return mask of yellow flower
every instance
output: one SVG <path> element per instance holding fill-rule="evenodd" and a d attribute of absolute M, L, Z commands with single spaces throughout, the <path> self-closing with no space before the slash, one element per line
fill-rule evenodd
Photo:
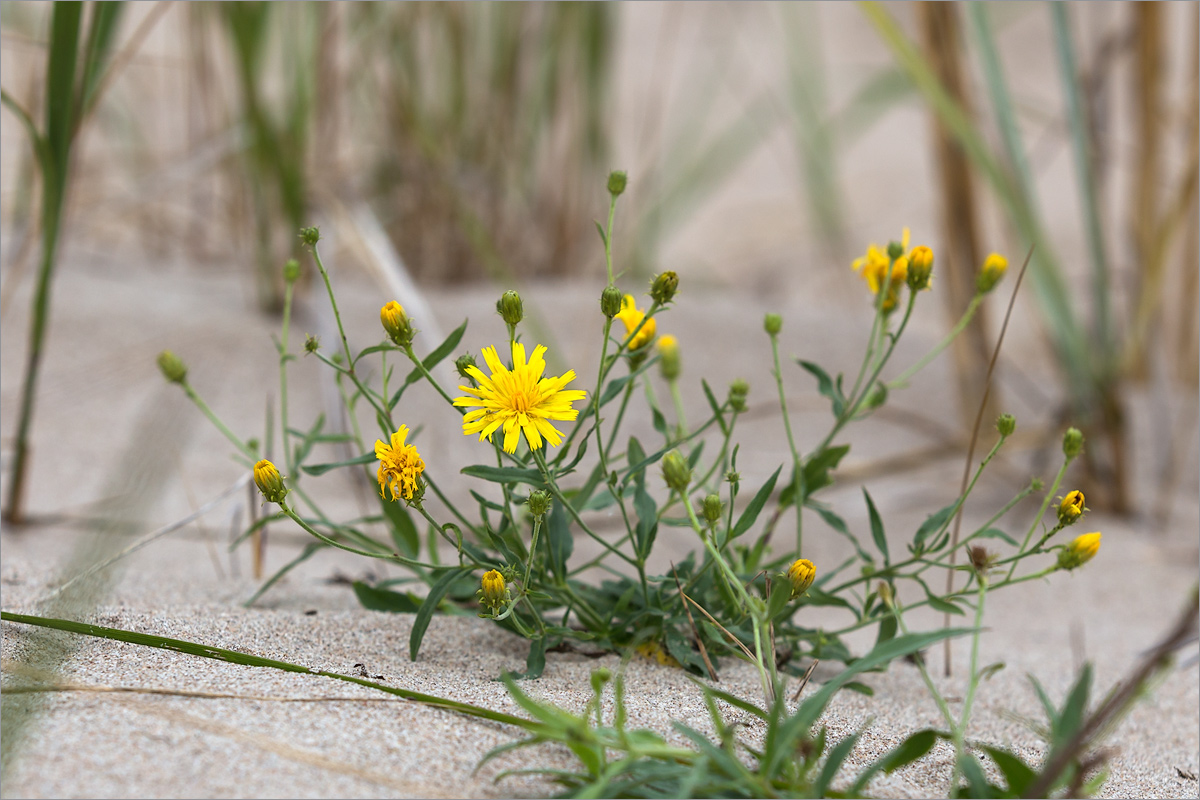
<path fill-rule="evenodd" d="M 861 274 L 866 281 L 871 292 L 877 297 L 888 278 L 890 264 L 890 281 L 887 295 L 883 302 L 883 311 L 890 311 L 896 306 L 899 296 L 899 289 L 906 281 L 909 261 L 909 257 L 902 254 L 908 249 L 910 234 L 909 228 L 903 228 L 900 255 L 893 261 L 886 250 L 873 244 L 869 245 L 866 255 L 852 261 L 852 267 Z"/>
<path fill-rule="evenodd" d="M 656 661 L 661 665 L 676 668 L 681 668 L 681 663 L 667 652 L 659 642 L 655 641 L 648 641 L 640 644 L 635 648 L 638 653 L 648 659 Z"/>
<path fill-rule="evenodd" d="M 810 560 L 801 558 L 795 561 L 787 571 L 787 576 L 792 588 L 791 593 L 792 597 L 805 593 L 812 584 L 816 574 L 815 565 Z"/>
<path fill-rule="evenodd" d="M 1006 258 L 996 253 L 991 253 L 987 257 L 977 277 L 977 290 L 981 293 L 986 293 L 992 290 L 997 283 L 1003 278 L 1008 266 Z"/>
<path fill-rule="evenodd" d="M 1085 499 L 1083 493 L 1077 490 L 1068 493 L 1061 501 L 1058 511 L 1058 519 L 1061 525 L 1066 526 L 1076 522 L 1086 509 L 1084 506 Z"/>
<path fill-rule="evenodd" d="M 271 461 L 264 459 L 258 461 L 253 468 L 253 476 L 256 484 L 265 498 L 271 502 L 280 503 L 286 496 L 289 490 L 284 486 L 282 477 L 275 466 Z"/>
<path fill-rule="evenodd" d="M 402 306 L 397 301 L 390 301 L 381 308 L 380 315 L 381 323 L 389 338 L 396 344 L 402 347 L 411 344 L 414 336 L 412 325 Z"/>
<path fill-rule="evenodd" d="M 1091 532 L 1077 537 L 1068 545 L 1059 551 L 1058 560 L 1058 568 L 1072 570 L 1092 559 L 1097 553 L 1101 543 L 1101 532 Z"/>
<path fill-rule="evenodd" d="M 564 389 L 576 376 L 572 370 L 559 377 L 542 378 L 546 366 L 543 357 L 546 347 L 538 344 L 527 362 L 524 345 L 513 342 L 512 349 L 513 370 L 506 368 L 499 359 L 494 347 L 483 348 L 483 356 L 492 373 L 490 377 L 471 364 L 465 368 L 478 384 L 478 389 L 459 385 L 459 389 L 473 396 L 454 399 L 454 405 L 461 407 L 479 406 L 463 416 L 463 435 L 480 433 L 480 440 L 489 439 L 502 425 L 504 433 L 503 447 L 506 452 L 515 453 L 522 431 L 532 451 L 541 448 L 543 438 L 553 446 L 558 446 L 563 438 L 551 424 L 550 420 L 574 420 L 578 413 L 571 404 L 586 397 L 586 391 Z"/>
<path fill-rule="evenodd" d="M 390 445 L 380 440 L 375 441 L 375 453 L 380 462 L 377 473 L 381 494 L 386 499 L 385 487 L 390 493 L 392 500 L 403 499 L 412 501 L 414 494 L 420 495 L 420 476 L 426 467 L 415 446 L 405 443 L 409 430 L 406 425 L 400 425 L 399 429 L 390 436 Z"/>
<path fill-rule="evenodd" d="M 931 284 L 934 259 L 933 251 L 929 247 L 922 245 L 914 248 L 908 255 L 908 273 L 905 280 L 913 291 L 929 290 Z"/>
<path fill-rule="evenodd" d="M 484 573 L 481 579 L 481 587 L 477 594 L 482 605 L 490 609 L 493 614 L 497 613 L 508 601 L 510 597 L 510 593 L 506 586 L 505 579 L 499 571 L 493 569 Z"/>
<path fill-rule="evenodd" d="M 633 333 L 642 322 L 645 317 L 645 313 L 637 308 L 635 298 L 631 295 L 625 295 L 622 301 L 621 311 L 614 316 L 625 325 L 627 336 Z M 638 334 L 630 341 L 628 348 L 629 352 L 637 351 L 654 338 L 656 327 L 655 320 L 651 318 L 646 320 Z"/>

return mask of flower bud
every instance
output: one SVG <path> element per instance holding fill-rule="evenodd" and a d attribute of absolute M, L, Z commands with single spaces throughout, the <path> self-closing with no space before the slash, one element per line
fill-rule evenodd
<path fill-rule="evenodd" d="M 320 239 L 319 229 L 314 226 L 312 227 L 305 227 L 300 230 L 300 238 L 305 245 L 311 247 L 315 245 Z"/>
<path fill-rule="evenodd" d="M 506 585 L 503 575 L 498 571 L 493 569 L 484 573 L 481 579 L 481 587 L 477 594 L 481 604 L 493 614 L 497 613 L 506 605 L 510 598 L 510 592 Z"/>
<path fill-rule="evenodd" d="M 473 354 L 468 353 L 459 357 L 455 362 L 456 369 L 459 375 L 465 380 L 474 380 L 468 369 L 471 367 L 478 367 Z"/>
<path fill-rule="evenodd" d="M 1059 506 L 1057 514 L 1060 525 L 1065 526 L 1071 525 L 1079 519 L 1086 510 L 1084 494 L 1077 489 L 1068 493 L 1062 500 Z"/>
<path fill-rule="evenodd" d="M 659 362 L 662 376 L 669 381 L 673 381 L 679 377 L 681 370 L 681 357 L 677 339 L 672 335 L 663 335 L 658 342 L 658 349 L 661 357 Z"/>
<path fill-rule="evenodd" d="M 709 494 L 704 498 L 703 505 L 703 513 L 705 518 L 710 525 L 714 525 L 721 519 L 723 508 L 723 504 L 720 498 L 717 494 Z"/>
<path fill-rule="evenodd" d="M 786 576 L 791 585 L 791 598 L 804 594 L 810 587 L 815 579 L 816 571 L 814 564 L 810 560 L 802 558 L 795 561 L 788 569 Z"/>
<path fill-rule="evenodd" d="M 625 190 L 627 186 L 627 175 L 625 171 L 611 171 L 607 180 L 607 190 L 614 198 L 621 195 Z"/>
<path fill-rule="evenodd" d="M 651 298 L 660 305 L 666 305 L 671 301 L 677 292 L 679 280 L 677 274 L 673 271 L 666 271 L 655 276 L 652 280 L 650 294 Z"/>
<path fill-rule="evenodd" d="M 306 354 L 316 353 L 320 346 L 320 343 L 318 337 L 311 335 L 306 335 L 304 347 Z"/>
<path fill-rule="evenodd" d="M 748 383 L 742 379 L 736 379 L 730 384 L 728 401 L 733 410 L 740 413 L 746 410 L 746 401 L 750 387 Z"/>
<path fill-rule="evenodd" d="M 774 313 L 767 313 L 764 318 L 764 330 L 772 337 L 776 336 L 781 332 L 783 321 L 781 315 Z"/>
<path fill-rule="evenodd" d="M 934 257 L 933 251 L 929 247 L 922 245 L 914 248 L 908 257 L 908 269 L 906 275 L 906 281 L 909 287 L 914 291 L 926 290 L 930 287 Z"/>
<path fill-rule="evenodd" d="M 182 384 L 186 381 L 187 370 L 186 366 L 179 357 L 169 350 L 164 350 L 159 355 L 157 359 L 157 363 L 163 375 L 170 383 Z"/>
<path fill-rule="evenodd" d="M 1100 532 L 1093 532 L 1078 536 L 1069 544 L 1059 551 L 1057 565 L 1061 569 L 1072 570 L 1092 559 L 1096 554 L 1100 546 L 1102 536 Z"/>
<path fill-rule="evenodd" d="M 266 500 L 276 503 L 281 503 L 288 493 L 288 489 L 284 486 L 283 479 L 275 466 L 271 461 L 264 459 L 259 461 L 254 465 L 253 472 L 255 483 Z"/>
<path fill-rule="evenodd" d="M 1083 433 L 1076 428 L 1071 427 L 1064 434 L 1062 446 L 1064 454 L 1068 460 L 1073 460 L 1082 452 L 1084 441 Z"/>
<path fill-rule="evenodd" d="M 894 261 L 899 259 L 904 256 L 905 247 L 903 242 L 892 241 L 888 243 L 887 252 L 889 259 Z"/>
<path fill-rule="evenodd" d="M 299 262 L 295 259 L 288 259 L 285 263 L 283 270 L 283 274 L 284 278 L 287 283 L 293 283 L 299 278 L 301 269 Z"/>
<path fill-rule="evenodd" d="M 685 492 L 692 479 L 692 473 L 686 459 L 677 451 L 673 450 L 663 457 L 663 475 L 668 487 L 682 494 Z"/>
<path fill-rule="evenodd" d="M 1011 414 L 1005 413 L 998 417 L 995 424 L 997 430 L 1001 436 L 1006 437 L 1011 436 L 1015 430 L 1015 417 Z"/>
<path fill-rule="evenodd" d="M 508 290 L 501 295 L 496 304 L 496 309 L 507 325 L 511 326 L 515 326 L 521 322 L 523 318 L 523 305 L 519 294 L 514 290 Z"/>
<path fill-rule="evenodd" d="M 602 292 L 600 303 L 602 312 L 607 318 L 611 319 L 620 313 L 622 306 L 623 294 L 615 285 L 609 284 Z"/>
<path fill-rule="evenodd" d="M 1002 256 L 996 253 L 991 253 L 987 257 L 977 277 L 977 290 L 981 293 L 990 292 L 1003 277 L 1007 269 L 1007 260 Z"/>
<path fill-rule="evenodd" d="M 414 335 L 411 322 L 401 305 L 395 301 L 390 301 L 381 308 L 380 317 L 383 328 L 392 342 L 401 347 L 407 347 L 411 345 Z"/>
<path fill-rule="evenodd" d="M 894 594 L 891 585 L 884 581 L 880 581 L 877 588 L 877 593 L 882 604 L 889 610 L 894 607 Z"/>
<path fill-rule="evenodd" d="M 541 490 L 534 490 L 529 496 L 527 502 L 530 514 L 536 519 L 542 519 L 550 510 L 552 501 L 551 496 L 547 491 Z"/>

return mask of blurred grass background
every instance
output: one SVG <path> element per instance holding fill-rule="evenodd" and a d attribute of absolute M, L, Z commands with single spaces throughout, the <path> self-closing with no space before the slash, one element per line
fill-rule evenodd
<path fill-rule="evenodd" d="M 297 227 L 318 223 L 337 246 L 372 225 L 383 231 L 406 274 L 420 284 L 586 278 L 593 287 L 604 269 L 591 220 L 603 213 L 603 178 L 610 168 L 628 169 L 632 186 L 621 207 L 616 259 L 639 279 L 661 269 L 678 269 L 692 285 L 733 286 L 749 292 L 850 296 L 862 290 L 847 265 L 868 243 L 897 238 L 903 225 L 934 248 L 948 325 L 963 308 L 984 255 L 1000 250 L 1015 267 L 1034 248 L 1024 302 L 1037 308 L 1043 352 L 1059 369 L 1052 417 L 1080 425 L 1089 436 L 1086 488 L 1091 506 L 1126 511 L 1154 499 L 1129 496 L 1127 392 L 1154 384 L 1195 394 L 1198 380 L 1197 3 L 598 4 L 284 3 L 5 3 L 0 4 L 4 106 L 0 123 L 0 309 L 7 314 L 20 285 L 52 278 L 58 237 L 73 254 L 106 251 L 134 259 L 245 273 L 249 308 L 276 311 L 281 301 L 280 264 L 298 250 Z M 954 349 L 962 427 L 973 422 L 998 321 L 981 314 Z M 20 474 L 26 424 L 4 420 L 6 466 Z M 29 419 L 36 404 L 36 334 L 24 383 Z M 19 479 L 4 507 L 6 520 L 20 520 Z M 80 32 L 71 38 L 50 23 L 75 15 Z M 54 167 L 48 170 L 36 140 L 51 143 Z M 47 287 L 45 308 L 33 320 L 54 314 Z M 1165 453 L 1163 481 L 1178 453 Z M 344 246 L 332 258 L 354 261 Z"/>

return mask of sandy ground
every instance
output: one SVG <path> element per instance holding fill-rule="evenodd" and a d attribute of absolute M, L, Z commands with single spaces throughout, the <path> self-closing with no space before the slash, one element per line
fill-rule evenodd
<path fill-rule="evenodd" d="M 13 797 L 358 796 L 505 796 L 550 793 L 554 787 L 530 777 L 497 778 L 504 770 L 573 766 L 569 754 L 549 747 L 511 754 L 472 771 L 487 749 L 514 740 L 517 732 L 322 678 L 249 668 L 112 642 L 75 639 L 57 681 L 74 689 L 38 697 L 3 793 Z M 270 338 L 275 322 L 250 312 L 243 279 L 232 272 L 202 275 L 180 267 L 116 264 L 76 251 L 64 263 L 35 433 L 29 512 L 46 524 L 3 532 L 0 583 L 4 610 L 40 614 L 67 561 L 97 539 L 83 521 L 100 499 L 120 489 L 124 451 L 162 471 L 160 489 L 137 531 L 181 518 L 242 476 L 225 443 L 158 375 L 153 356 L 165 346 L 185 357 L 196 389 L 233 428 L 247 437 L 262 430 L 263 404 L 278 374 Z M 347 673 L 363 668 L 391 684 L 508 711 L 515 709 L 496 675 L 524 666 L 524 643 L 475 617 L 435 618 L 416 663 L 406 657 L 411 617 L 364 611 L 341 579 L 396 575 L 347 554 L 324 552 L 297 569 L 251 609 L 241 605 L 255 591 L 246 547 L 228 554 L 225 544 L 248 499 L 241 494 L 201 520 L 135 554 L 86 614 L 100 624 L 174 637 Z M 1098 690 L 1108 690 L 1169 627 L 1197 576 L 1196 430 L 1189 398 L 1133 398 L 1131 403 L 1139 500 L 1170 513 L 1165 526 L 1146 514 L 1121 521 L 1093 512 L 1083 527 L 1104 532 L 1103 550 L 1086 569 L 991 596 L 980 658 L 1007 666 L 981 687 L 970 735 L 1036 757 L 1041 743 L 1018 717 L 1041 718 L 1026 673 L 1033 673 L 1059 702 L 1084 659 L 1095 663 Z M 717 388 L 742 375 L 752 383 L 751 408 L 739 430 L 745 486 L 757 486 L 785 457 L 761 316 L 769 307 L 785 312 L 784 352 L 850 369 L 870 313 L 862 297 L 767 296 L 690 285 L 684 273 L 684 293 L 659 328 L 684 343 L 686 410 L 696 419 L 702 414 L 701 373 Z M 1188 797 L 1197 795 L 1199 698 L 1195 663 L 1170 672 L 1113 734 L 1108 797 Z M 895 393 L 892 410 L 853 430 L 840 484 L 825 495 L 856 530 L 866 526 L 859 486 L 884 460 L 940 440 L 956 418 L 947 363 L 939 359 L 908 392 Z M 876 695 L 838 694 L 823 720 L 834 737 L 868 728 L 850 763 L 864 765 L 912 731 L 938 723 L 937 712 L 914 666 L 900 663 L 866 678 Z M 984 520 L 1034 473 L 1044 474 L 1059 433 L 1044 434 L 1053 407 L 1001 367 L 1001 395 L 1029 435 L 997 462 L 968 506 L 966 524 Z M 894 550 L 926 515 L 952 498 L 962 468 L 960 452 L 871 476 L 867 482 L 889 525 Z M 585 376 L 595 372 L 598 286 L 536 285 L 525 296 L 547 316 L 556 356 Z M 671 718 L 705 729 L 707 716 L 697 688 L 680 672 L 637 658 L 627 667 L 631 722 L 668 733 Z M 459 433 L 453 413 L 422 385 L 403 406 L 427 462 L 457 498 L 471 486 L 456 470 L 481 458 L 479 444 Z M 503 339 L 492 288 L 429 293 L 432 318 L 417 321 L 427 337 L 472 318 L 464 345 L 474 349 Z M 589 671 L 620 660 L 551 653 L 544 677 L 526 686 L 531 693 L 578 710 L 587 701 Z M 339 300 L 353 345 L 375 342 L 381 293 L 361 274 L 336 261 Z M 951 754 L 943 747 L 919 763 L 871 784 L 871 793 L 895 798 L 945 795 Z M 808 446 L 822 433 L 828 409 L 805 373 L 785 366 L 787 391 L 801 439 Z M 1166 510 L 1155 498 L 1165 402 L 1187 443 Z M 290 399 L 294 424 L 306 427 L 324 402 L 311 358 L 296 363 Z M 336 474 L 308 483 L 334 516 L 356 514 L 371 492 Z M 21 336 L 2 337 L 5 429 L 18 399 Z M 3 624 L 5 682 L 36 652 L 28 627 Z M 336 341 L 321 298 L 309 298 L 298 311 L 292 336 L 319 332 L 327 348 Z M 845 542 L 813 522 L 805 550 L 820 566 L 845 558 Z M 279 524 L 271 530 L 267 571 L 286 563 L 304 544 L 303 533 Z M 939 338 L 941 317 L 918 320 L 896 363 L 905 364 Z M 721 670 L 722 687 L 754 699 L 760 692 L 753 671 L 730 661 Z M 1009 359 L 1034 386 L 1054 386 L 1035 348 Z M 682 530 L 671 529 L 660 539 L 664 562 L 694 547 Z M 955 677 L 940 681 L 945 695 L 961 699 L 968 650 L 958 645 Z M 225 694 L 218 698 L 96 691 L 99 686 Z M 1009 528 L 1023 531 L 1035 509 L 1020 506 Z M 914 629 L 933 628 L 939 618 L 912 614 Z M 146 436 L 165 420 L 169 433 L 154 441 Z M 647 419 L 634 417 L 631 432 L 650 432 Z M 850 641 L 861 650 L 870 646 L 870 633 Z M 22 324 L 15 313 L 5 320 L 5 333 Z"/>

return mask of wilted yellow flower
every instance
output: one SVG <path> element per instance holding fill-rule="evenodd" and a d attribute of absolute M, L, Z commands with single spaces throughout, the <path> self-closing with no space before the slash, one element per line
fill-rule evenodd
<path fill-rule="evenodd" d="M 381 495 L 387 499 L 386 489 L 390 492 L 392 500 L 401 499 L 412 500 L 415 494 L 420 495 L 420 477 L 426 467 L 415 446 L 405 443 L 409 430 L 406 425 L 400 425 L 398 430 L 390 436 L 390 444 L 377 439 L 375 443 L 375 453 L 380 463 L 377 474 Z"/>
<path fill-rule="evenodd" d="M 1101 543 L 1101 532 L 1091 532 L 1077 537 L 1068 545 L 1059 551 L 1058 558 L 1058 568 L 1072 570 L 1092 559 L 1097 553 Z"/>
<path fill-rule="evenodd" d="M 572 408 L 572 403 L 587 396 L 584 390 L 565 390 L 565 386 L 577 377 L 572 369 L 560 377 L 542 378 L 546 366 L 543 357 L 547 347 L 538 344 L 527 362 L 524 344 L 512 343 L 513 370 L 504 367 L 493 347 L 485 347 L 482 352 L 485 360 L 492 373 L 490 377 L 473 365 L 467 366 L 466 371 L 478 384 L 477 389 L 460 385 L 459 389 L 473 396 L 455 398 L 454 405 L 461 407 L 479 406 L 463 415 L 463 435 L 479 433 L 481 442 L 503 426 L 504 436 L 503 447 L 506 452 L 514 453 L 523 431 L 531 450 L 541 449 L 543 436 L 552 447 L 560 444 L 562 435 L 550 424 L 550 420 L 575 420 L 579 411 Z"/>
<path fill-rule="evenodd" d="M 390 301 L 381 308 L 380 315 L 381 323 L 389 338 L 396 344 L 403 347 L 411 344 L 414 334 L 411 321 L 407 316 L 402 306 L 397 301 Z"/>
<path fill-rule="evenodd" d="M 632 334 L 642 322 L 645 317 L 645 313 L 637 308 L 635 298 L 627 293 L 622 300 L 621 311 L 615 315 L 616 319 L 620 320 L 626 328 L 626 335 Z M 649 318 L 635 337 L 630 342 L 627 349 L 631 352 L 637 351 L 653 339 L 655 335 L 656 326 L 654 318 Z"/>
<path fill-rule="evenodd" d="M 271 502 L 281 503 L 289 491 L 284 485 L 282 477 L 276 467 L 271 461 L 264 459 L 258 461 L 253 468 L 253 476 L 256 484 L 265 499 Z"/>
<path fill-rule="evenodd" d="M 640 644 L 635 648 L 638 653 L 648 659 L 656 661 L 661 665 L 676 668 L 681 668 L 680 662 L 672 656 L 663 648 L 662 644 L 656 641 L 648 641 Z"/>
<path fill-rule="evenodd" d="M 1072 524 L 1079 519 L 1085 510 L 1084 504 L 1085 500 L 1083 492 L 1075 490 L 1068 493 L 1062 500 L 1058 509 L 1058 519 L 1061 525 L 1065 526 Z"/>
<path fill-rule="evenodd" d="M 787 577 L 791 585 L 791 596 L 794 597 L 805 593 L 813 583 L 816 573 L 815 565 L 810 560 L 802 558 L 797 560 L 788 568 Z"/>
<path fill-rule="evenodd" d="M 489 609 L 494 615 L 510 600 L 510 593 L 506 585 L 503 575 L 498 571 L 493 569 L 484 573 L 481 579 L 481 588 L 477 593 L 481 604 Z"/>
<path fill-rule="evenodd" d="M 1006 258 L 996 253 L 991 253 L 986 258 L 977 278 L 977 289 L 982 293 L 990 292 L 1003 277 L 1007 269 L 1008 264 Z"/>
<path fill-rule="evenodd" d="M 888 292 L 883 302 L 884 312 L 893 310 L 898 302 L 900 286 L 906 283 L 909 261 L 909 257 L 901 254 L 893 261 L 886 250 L 871 243 L 865 256 L 855 259 L 852 263 L 852 267 L 861 274 L 866 281 L 871 292 L 877 296 L 888 279 L 890 265 L 890 280 Z M 910 235 L 909 228 L 903 228 L 900 252 L 907 251 Z"/>

